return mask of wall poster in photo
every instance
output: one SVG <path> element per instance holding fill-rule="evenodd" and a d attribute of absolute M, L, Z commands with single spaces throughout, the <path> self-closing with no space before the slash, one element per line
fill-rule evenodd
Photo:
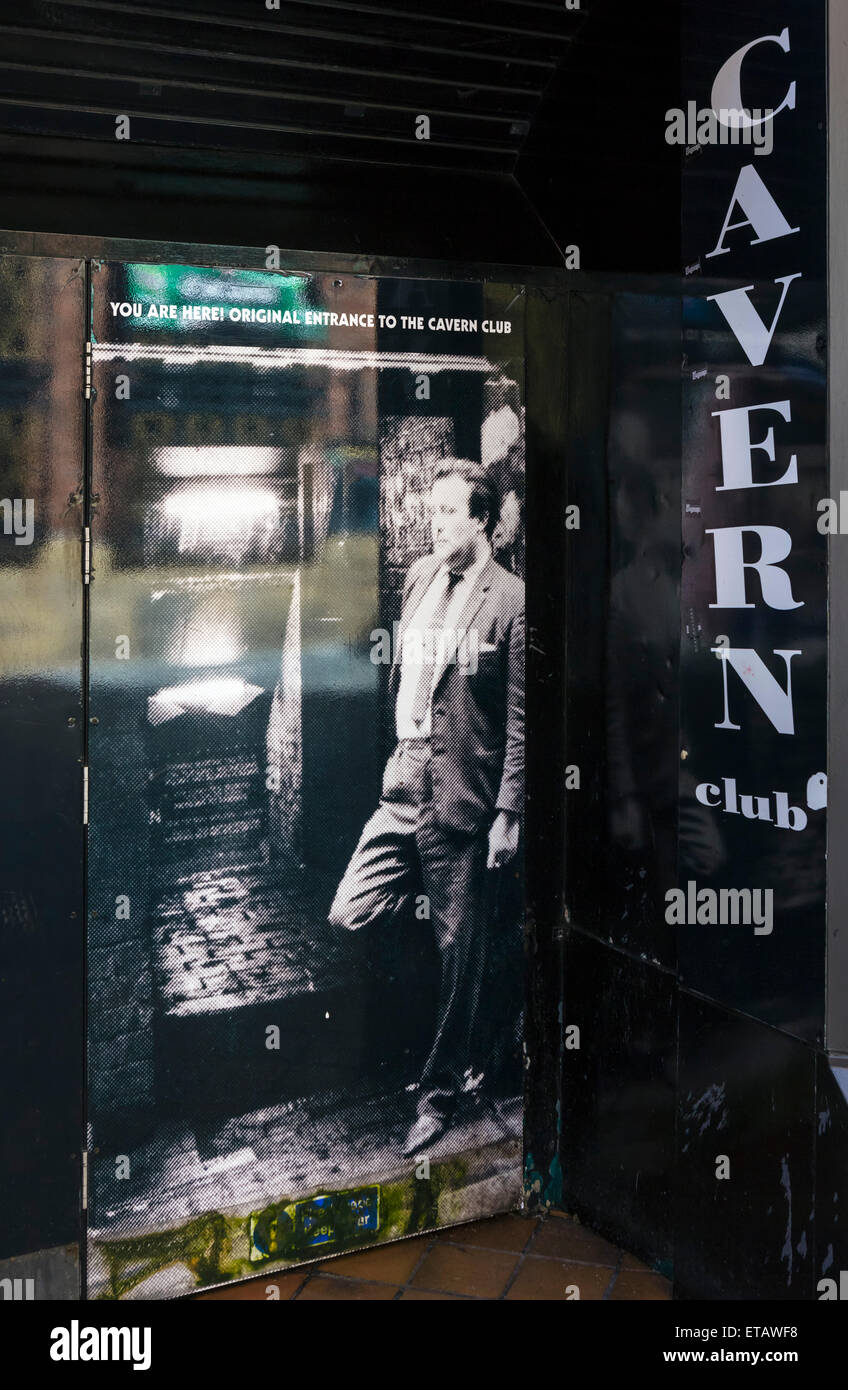
<path fill-rule="evenodd" d="M 515 285 L 224 270 L 186 265 L 92 264 L 91 546 L 88 927 L 89 1211 L 88 1286 L 90 1298 L 167 1298 L 513 1208 L 521 1202 L 524 730 L 524 529 L 523 292 Z"/>

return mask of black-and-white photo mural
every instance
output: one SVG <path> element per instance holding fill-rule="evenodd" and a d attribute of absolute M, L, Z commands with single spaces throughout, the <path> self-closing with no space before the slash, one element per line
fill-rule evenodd
<path fill-rule="evenodd" d="M 161 1299 L 516 1207 L 521 1193 L 524 732 L 524 553 L 523 293 L 513 285 L 94 263 L 92 352 L 88 1004 L 90 1138 L 88 1278 L 91 1297 Z"/>

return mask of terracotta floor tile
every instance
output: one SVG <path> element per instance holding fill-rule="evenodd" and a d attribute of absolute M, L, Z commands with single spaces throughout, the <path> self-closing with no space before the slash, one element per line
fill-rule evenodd
<path fill-rule="evenodd" d="M 649 1266 L 630 1254 L 624 1252 L 621 1265 L 622 1270 L 626 1270 L 644 1273 L 654 1273 Z"/>
<path fill-rule="evenodd" d="M 406 1283 L 415 1267 L 431 1242 L 431 1237 L 426 1236 L 392 1243 L 375 1248 L 347 1254 L 321 1264 L 321 1270 L 340 1276 L 350 1276 L 397 1284 Z"/>
<path fill-rule="evenodd" d="M 343 1278 L 336 1278 L 320 1274 L 312 1277 L 297 1297 L 296 1301 L 306 1300 L 359 1301 L 392 1300 L 398 1291 L 398 1286 Z"/>
<path fill-rule="evenodd" d="M 581 1265 L 528 1256 L 524 1261 L 515 1280 L 506 1295 L 506 1300 L 525 1300 L 568 1301 L 568 1286 L 577 1285 L 580 1301 L 601 1301 L 612 1278 L 612 1270 L 605 1266 L 586 1264 Z"/>
<path fill-rule="evenodd" d="M 567 1301 L 567 1286 L 578 1286 L 581 1301 L 602 1299 L 606 1293 L 611 1301 L 670 1301 L 673 1285 L 635 1256 L 624 1251 L 562 1212 L 549 1212 L 544 1218 L 511 1213 L 357 1251 L 310 1267 L 260 1275 L 252 1279 L 194 1295 L 197 1300 L 268 1301 L 268 1287 L 277 1287 L 280 1300 L 379 1301 L 434 1301 L 488 1299 Z"/>
<path fill-rule="evenodd" d="M 459 1245 L 511 1252 L 521 1252 L 530 1240 L 539 1218 L 528 1218 L 515 1214 L 507 1214 L 496 1218 L 477 1221 L 446 1229 L 439 1233 L 439 1240 Z"/>
<path fill-rule="evenodd" d="M 619 1256 L 618 1248 L 604 1238 L 578 1223 L 557 1221 L 547 1219 L 541 1224 L 529 1249 L 534 1256 L 543 1255 L 574 1261 L 616 1266 Z"/>
<path fill-rule="evenodd" d="M 270 1285 L 275 1285 L 279 1290 L 279 1301 L 286 1301 L 291 1299 L 295 1291 L 303 1282 L 306 1276 L 306 1270 L 302 1270 L 274 1274 L 270 1272 L 260 1278 L 195 1295 L 195 1300 L 225 1300 L 270 1301 L 267 1292 Z"/>
<path fill-rule="evenodd" d="M 517 1255 L 482 1249 L 465 1249 L 439 1242 L 428 1254 L 412 1280 L 413 1286 L 437 1292 L 468 1294 L 480 1298 L 497 1298 L 502 1292 L 517 1263 Z"/>
<path fill-rule="evenodd" d="M 619 1273 L 611 1295 L 611 1301 L 637 1300 L 666 1301 L 671 1299 L 671 1282 L 654 1273 L 645 1274 L 628 1271 Z"/>
<path fill-rule="evenodd" d="M 402 1293 L 399 1301 L 469 1301 L 469 1299 L 463 1299 L 461 1295 L 449 1293 L 407 1288 Z"/>

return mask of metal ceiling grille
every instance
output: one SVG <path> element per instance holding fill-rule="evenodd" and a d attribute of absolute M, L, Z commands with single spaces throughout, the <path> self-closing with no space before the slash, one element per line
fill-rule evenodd
<path fill-rule="evenodd" d="M 128 116 L 132 142 L 445 166 L 504 172 L 512 169 L 544 90 L 587 13 L 533 0 L 424 0 L 423 5 L 357 3 L 353 0 L 279 0 L 279 9 L 269 9 L 266 0 L 167 0 L 160 4 L 108 3 L 103 0 L 23 0 L 0 17 L 0 132 L 115 139 L 117 116 Z M 429 117 L 429 140 L 416 137 L 420 116 Z"/>

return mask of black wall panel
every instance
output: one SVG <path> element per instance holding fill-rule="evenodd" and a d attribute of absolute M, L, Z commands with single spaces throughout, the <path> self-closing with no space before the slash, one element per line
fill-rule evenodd
<path fill-rule="evenodd" d="M 674 977 L 576 931 L 569 934 L 566 950 L 564 1008 L 562 1168 L 564 1204 L 587 1224 L 616 1240 L 623 1240 L 665 1273 L 670 1274 L 674 1235 L 671 1199 L 674 1188 L 674 1107 L 676 1060 L 676 994 Z"/>
<path fill-rule="evenodd" d="M 815 1053 L 795 1038 L 681 991 L 680 1006 L 675 1189 L 675 1296 L 680 1298 L 800 1300 L 813 1298 L 815 1208 L 814 1139 Z"/>
<path fill-rule="evenodd" d="M 83 479 L 85 267 L 82 261 L 9 257 L 0 262 L 0 620 L 0 736 L 5 790 L 0 807 L 0 915 L 2 942 L 0 984 L 3 1054 L 3 1117 L 0 1156 L 0 1267 L 3 1273 L 36 1278 L 35 1297 L 76 1296 L 78 1290 L 83 1123 L 83 788 L 83 683 L 82 484 Z M 49 1254 L 5 1267 L 7 1257 L 45 1251 Z"/>

